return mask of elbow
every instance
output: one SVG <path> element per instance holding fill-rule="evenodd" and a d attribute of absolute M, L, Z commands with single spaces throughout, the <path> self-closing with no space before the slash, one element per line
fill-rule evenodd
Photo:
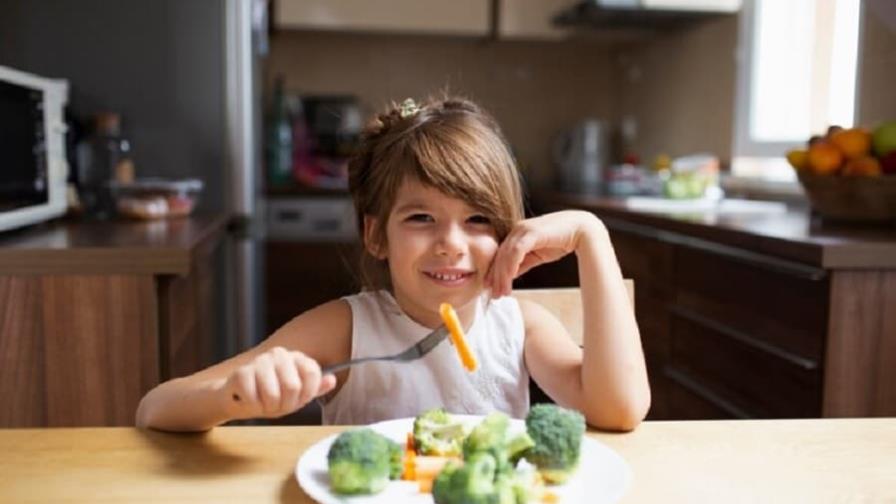
<path fill-rule="evenodd" d="M 151 410 L 148 399 L 149 393 L 145 394 L 138 405 L 135 416 L 135 425 L 137 428 L 144 429 L 152 427 L 150 411 Z"/>
<path fill-rule="evenodd" d="M 651 402 L 649 391 L 642 396 L 623 401 L 621 401 L 612 408 L 604 408 L 585 412 L 586 422 L 594 427 L 601 430 L 617 432 L 631 432 L 644 420 L 649 410 Z"/>

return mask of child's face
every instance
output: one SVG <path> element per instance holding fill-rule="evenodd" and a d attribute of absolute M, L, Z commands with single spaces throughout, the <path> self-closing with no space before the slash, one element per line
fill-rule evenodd
<path fill-rule="evenodd" d="M 385 256 L 388 260 L 395 296 L 404 311 L 417 321 L 432 327 L 439 324 L 438 305 L 443 302 L 451 303 L 457 310 L 462 319 L 469 321 L 475 307 L 471 302 L 482 292 L 485 275 L 499 246 L 494 227 L 486 217 L 464 201 L 448 196 L 436 189 L 408 179 L 399 189 L 386 227 L 387 243 Z"/>

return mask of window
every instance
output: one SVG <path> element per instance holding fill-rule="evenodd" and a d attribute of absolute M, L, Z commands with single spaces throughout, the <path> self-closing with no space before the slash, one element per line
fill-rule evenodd
<path fill-rule="evenodd" d="M 787 150 L 804 145 L 811 135 L 824 133 L 830 125 L 853 126 L 854 118 L 860 9 L 860 0 L 746 0 L 743 5 L 739 49 L 732 170 L 734 175 L 759 177 L 776 180 L 795 180 L 795 175 L 782 156 Z"/>

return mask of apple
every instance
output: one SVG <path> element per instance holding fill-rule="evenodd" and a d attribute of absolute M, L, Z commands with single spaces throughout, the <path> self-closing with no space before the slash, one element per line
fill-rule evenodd
<path fill-rule="evenodd" d="M 896 151 L 896 121 L 889 121 L 878 126 L 874 131 L 872 135 L 872 144 L 875 152 L 879 158 L 883 158 L 893 151 Z"/>

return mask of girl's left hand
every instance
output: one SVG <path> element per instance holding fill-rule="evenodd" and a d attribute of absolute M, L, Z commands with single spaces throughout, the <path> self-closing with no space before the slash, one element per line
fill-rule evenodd
<path fill-rule="evenodd" d="M 494 299 L 511 293 L 513 280 L 536 266 L 555 261 L 576 250 L 584 233 L 588 230 L 603 225 L 593 214 L 583 211 L 568 210 L 557 212 L 519 221 L 510 232 L 498 248 L 485 279 L 485 286 L 490 289 Z"/>

